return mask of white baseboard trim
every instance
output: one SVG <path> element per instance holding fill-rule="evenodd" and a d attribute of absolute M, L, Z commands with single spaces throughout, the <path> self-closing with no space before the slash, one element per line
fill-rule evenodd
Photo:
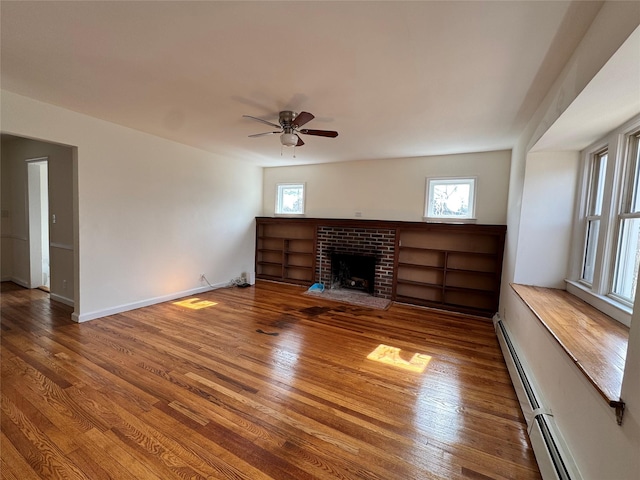
<path fill-rule="evenodd" d="M 66 244 L 54 242 L 51 242 L 50 244 L 50 248 L 54 248 L 72 251 L 74 250 L 73 245 Z"/>
<path fill-rule="evenodd" d="M 11 277 L 10 281 L 19 285 L 25 288 L 31 289 L 31 288 L 30 284 L 26 281 L 15 277 Z"/>
<path fill-rule="evenodd" d="M 82 314 L 73 313 L 72 318 L 74 321 L 80 323 L 112 315 L 169 301 L 184 297 L 206 292 L 212 290 L 229 286 L 229 282 L 225 282 L 209 286 L 201 287 L 180 292 L 176 292 L 171 294 L 155 297 L 149 299 L 122 305 L 110 308 Z"/>
<path fill-rule="evenodd" d="M 13 281 L 13 280 L 12 276 L 8 275 L 0 278 L 1 283 L 2 282 Z"/>
<path fill-rule="evenodd" d="M 62 303 L 71 307 L 75 307 L 75 303 L 74 300 L 57 294 L 51 293 L 50 294 L 50 300 L 53 300 Z"/>

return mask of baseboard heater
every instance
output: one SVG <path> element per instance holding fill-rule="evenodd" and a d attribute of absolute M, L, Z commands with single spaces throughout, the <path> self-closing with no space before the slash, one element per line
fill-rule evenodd
<path fill-rule="evenodd" d="M 508 330 L 497 314 L 493 320 L 499 343 L 523 413 L 527 424 L 528 433 L 541 474 L 544 480 L 581 480 L 581 476 L 549 410 L 545 407 L 541 396 L 538 392 L 532 377 L 528 370 L 524 358 L 518 354 L 518 350 L 511 340 Z"/>

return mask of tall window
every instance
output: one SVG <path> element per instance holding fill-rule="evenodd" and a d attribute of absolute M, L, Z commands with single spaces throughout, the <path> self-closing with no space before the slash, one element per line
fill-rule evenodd
<path fill-rule="evenodd" d="M 640 116 L 637 116 L 599 141 L 596 147 L 585 153 L 585 168 L 581 190 L 580 216 L 576 217 L 574 263 L 572 269 L 572 276 L 566 288 L 627 325 L 630 320 L 630 313 L 634 305 L 640 260 Z"/>
<path fill-rule="evenodd" d="M 597 250 L 601 219 L 606 167 L 608 155 L 607 149 L 593 155 L 590 162 L 589 181 L 589 187 L 587 203 L 585 247 L 581 280 L 591 285 L 593 282 Z"/>
<path fill-rule="evenodd" d="M 292 215 L 300 215 L 304 214 L 305 208 L 305 185 L 300 183 L 296 184 L 277 184 L 275 214 Z"/>
<path fill-rule="evenodd" d="M 640 198 L 639 194 L 640 132 L 636 132 L 628 137 L 628 142 L 626 155 L 627 159 L 624 180 L 624 185 L 620 211 L 618 215 L 618 239 L 615 260 L 615 265 L 612 294 L 624 302 L 632 305 L 634 301 L 637 282 L 640 253 L 638 249 L 640 233 Z"/>

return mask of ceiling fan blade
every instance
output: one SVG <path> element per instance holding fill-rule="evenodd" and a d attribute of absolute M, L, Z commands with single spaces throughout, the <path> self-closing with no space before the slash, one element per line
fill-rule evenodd
<path fill-rule="evenodd" d="M 299 133 L 310 135 L 329 137 L 334 138 L 338 136 L 338 131 L 319 130 L 305 129 L 301 129 L 303 130 L 299 130 Z"/>
<path fill-rule="evenodd" d="M 276 131 L 278 132 L 268 132 L 256 134 L 249 135 L 248 137 L 257 137 L 269 135 L 275 134 L 279 134 L 283 132 L 279 131 Z"/>
<path fill-rule="evenodd" d="M 255 117 L 248 115 L 243 115 L 243 117 L 252 119 L 260 122 L 277 128 L 281 128 L 281 126 L 277 124 L 271 122 Z"/>
<path fill-rule="evenodd" d="M 292 122 L 292 124 L 294 128 L 298 128 L 303 125 L 315 118 L 311 113 L 305 112 L 300 112 Z"/>
<path fill-rule="evenodd" d="M 298 139 L 298 141 L 296 145 L 296 147 L 297 147 L 301 146 L 305 144 L 301 138 L 297 135 Z"/>

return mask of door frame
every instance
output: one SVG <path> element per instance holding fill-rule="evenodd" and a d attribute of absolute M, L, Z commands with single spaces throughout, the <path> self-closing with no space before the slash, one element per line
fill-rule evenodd
<path fill-rule="evenodd" d="M 43 286 L 43 258 L 46 250 L 46 258 L 50 259 L 49 222 L 48 206 L 49 202 L 49 189 L 47 183 L 46 194 L 46 204 L 43 200 L 43 190 L 42 186 L 43 176 L 43 171 L 46 166 L 48 182 L 48 156 L 26 159 L 27 167 L 27 209 L 29 256 L 29 288 L 37 288 Z M 47 227 L 47 238 L 45 247 L 43 240 L 43 222 Z"/>

